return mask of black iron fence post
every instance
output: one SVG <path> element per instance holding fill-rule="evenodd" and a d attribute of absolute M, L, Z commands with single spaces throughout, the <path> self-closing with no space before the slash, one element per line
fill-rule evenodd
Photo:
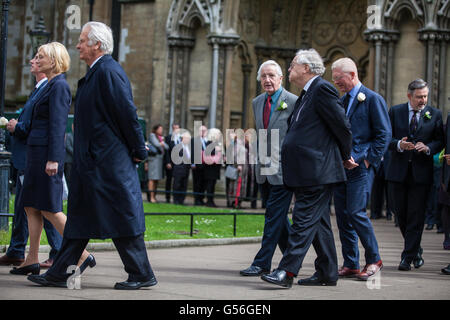
<path fill-rule="evenodd" d="M 1 50 L 0 51 L 0 116 L 4 116 L 5 106 L 5 95 L 6 73 L 7 47 L 8 12 L 10 0 L 2 0 L 2 21 L 0 45 Z M 9 165 L 11 154 L 5 150 L 5 144 L 6 132 L 4 128 L 0 128 L 0 212 L 9 212 Z M 0 230 L 8 230 L 8 217 L 0 217 Z"/>

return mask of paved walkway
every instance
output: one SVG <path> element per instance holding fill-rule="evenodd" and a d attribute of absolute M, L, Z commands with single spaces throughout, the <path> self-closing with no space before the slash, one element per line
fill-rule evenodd
<path fill-rule="evenodd" d="M 195 299 L 204 300 L 231 299 L 246 300 L 335 299 L 400 299 L 405 300 L 426 299 L 450 299 L 450 276 L 440 274 L 440 269 L 450 263 L 450 252 L 442 249 L 443 235 L 432 231 L 424 231 L 423 242 L 425 265 L 421 268 L 406 272 L 397 271 L 402 245 L 402 239 L 398 229 L 394 227 L 393 222 L 384 220 L 375 220 L 374 225 L 379 244 L 384 267 L 379 278 L 367 283 L 351 279 L 341 279 L 336 287 L 301 287 L 295 284 L 288 290 L 272 286 L 257 278 L 241 277 L 238 271 L 248 266 L 259 248 L 259 242 L 227 245 L 160 248 L 150 248 L 148 252 L 152 266 L 159 282 L 155 287 L 128 292 L 112 290 L 114 283 L 127 279 L 117 251 L 100 251 L 94 252 L 97 262 L 97 267 L 86 270 L 81 279 L 81 290 L 75 290 L 40 287 L 28 281 L 26 277 L 9 275 L 10 267 L 0 267 L 0 299 L 74 299 L 83 300 L 87 299 L 174 300 L 186 300 Z M 307 277 L 314 272 L 315 253 L 312 247 L 305 259 L 299 277 Z M 342 262 L 339 240 L 334 217 L 332 216 L 339 261 Z M 277 252 L 274 258 L 273 269 L 282 256 Z M 40 259 L 44 260 L 48 254 L 42 253 Z"/>

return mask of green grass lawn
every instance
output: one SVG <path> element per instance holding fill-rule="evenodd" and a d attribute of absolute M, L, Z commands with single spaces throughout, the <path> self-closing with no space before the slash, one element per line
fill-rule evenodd
<path fill-rule="evenodd" d="M 228 238 L 233 237 L 233 216 L 207 215 L 200 215 L 194 216 L 194 234 L 192 238 L 190 235 L 190 216 L 170 215 L 146 216 L 146 231 L 144 236 L 146 241 L 156 240 L 179 239 L 223 238 Z M 198 206 L 187 206 L 161 203 L 155 204 L 147 202 L 143 202 L 144 206 L 144 212 L 165 213 L 185 212 L 189 213 L 194 212 L 206 213 L 215 212 L 238 212 L 240 211 L 221 208 L 213 208 Z M 243 216 L 237 215 L 237 228 L 236 237 L 241 237 L 262 236 L 264 225 L 264 215 L 259 215 Z M 9 222 L 10 228 L 9 232 L 0 231 L 0 245 L 8 245 L 10 240 L 12 224 L 12 220 L 10 217 Z M 45 232 L 42 232 L 41 244 L 48 244 Z M 13 208 L 14 196 L 10 201 L 10 212 L 13 212 Z M 91 240 L 91 242 L 108 242 L 111 240 Z M 64 202 L 64 212 L 66 212 L 66 202 Z"/>

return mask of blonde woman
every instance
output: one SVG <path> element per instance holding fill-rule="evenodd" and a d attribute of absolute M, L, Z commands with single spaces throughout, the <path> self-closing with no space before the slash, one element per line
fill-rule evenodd
<path fill-rule="evenodd" d="M 66 49 L 63 45 L 57 42 L 53 42 L 41 46 L 38 50 L 36 63 L 40 72 L 44 73 L 48 79 L 48 83 L 34 107 L 30 131 L 27 141 L 27 159 L 22 192 L 24 208 L 27 214 L 30 242 L 29 252 L 23 264 L 17 268 L 12 269 L 10 273 L 20 275 L 39 274 L 40 268 L 38 257 L 39 247 L 43 224 L 43 217 L 50 221 L 60 234 L 63 235 L 66 217 L 62 211 L 63 206 L 62 199 L 63 188 L 62 179 L 65 153 L 64 138 L 67 120 L 71 102 L 71 92 L 64 73 L 68 71 L 70 66 L 70 58 Z M 88 265 L 92 267 L 96 264 L 94 257 L 85 251 L 79 261 L 85 261 L 81 267 L 83 271 Z"/>

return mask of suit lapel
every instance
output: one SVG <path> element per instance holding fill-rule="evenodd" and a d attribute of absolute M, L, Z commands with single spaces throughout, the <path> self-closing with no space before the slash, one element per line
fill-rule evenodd
<path fill-rule="evenodd" d="M 47 82 L 47 83 L 44 88 L 43 88 L 37 92 L 33 98 L 33 105 L 39 104 L 38 103 L 46 94 L 50 89 L 53 83 Z"/>
<path fill-rule="evenodd" d="M 429 111 L 428 108 L 429 110 L 428 104 L 420 113 L 418 125 L 416 131 L 416 136 L 417 136 L 421 129 L 423 125 L 424 120 L 424 116 L 427 111 Z"/>
<path fill-rule="evenodd" d="M 263 93 L 258 100 L 258 101 L 255 102 L 255 106 L 254 110 L 256 121 L 257 128 L 259 128 L 264 129 L 263 118 L 263 113 L 265 101 L 264 97 L 266 96 Z"/>
<path fill-rule="evenodd" d="M 113 58 L 109 55 L 103 55 L 94 65 L 91 69 L 90 67 L 84 78 L 86 82 L 87 81 L 89 80 L 89 79 L 96 70 L 97 70 L 100 65 L 106 61 Z"/>
<path fill-rule="evenodd" d="M 399 116 L 402 117 L 399 119 L 401 127 L 404 128 L 405 128 L 407 135 L 410 136 L 411 134 L 409 131 L 409 112 L 408 103 L 407 103 L 402 106 Z M 403 126 L 404 124 L 404 127 Z M 403 135 L 402 136 L 403 138 Z"/>
<path fill-rule="evenodd" d="M 351 119 L 352 116 L 360 104 L 360 101 L 358 100 L 358 96 L 360 92 L 364 93 L 365 89 L 364 91 L 365 87 L 362 84 L 360 88 L 360 89 L 356 94 L 352 102 L 351 108 L 350 106 L 350 111 L 348 115 L 348 119 Z"/>

